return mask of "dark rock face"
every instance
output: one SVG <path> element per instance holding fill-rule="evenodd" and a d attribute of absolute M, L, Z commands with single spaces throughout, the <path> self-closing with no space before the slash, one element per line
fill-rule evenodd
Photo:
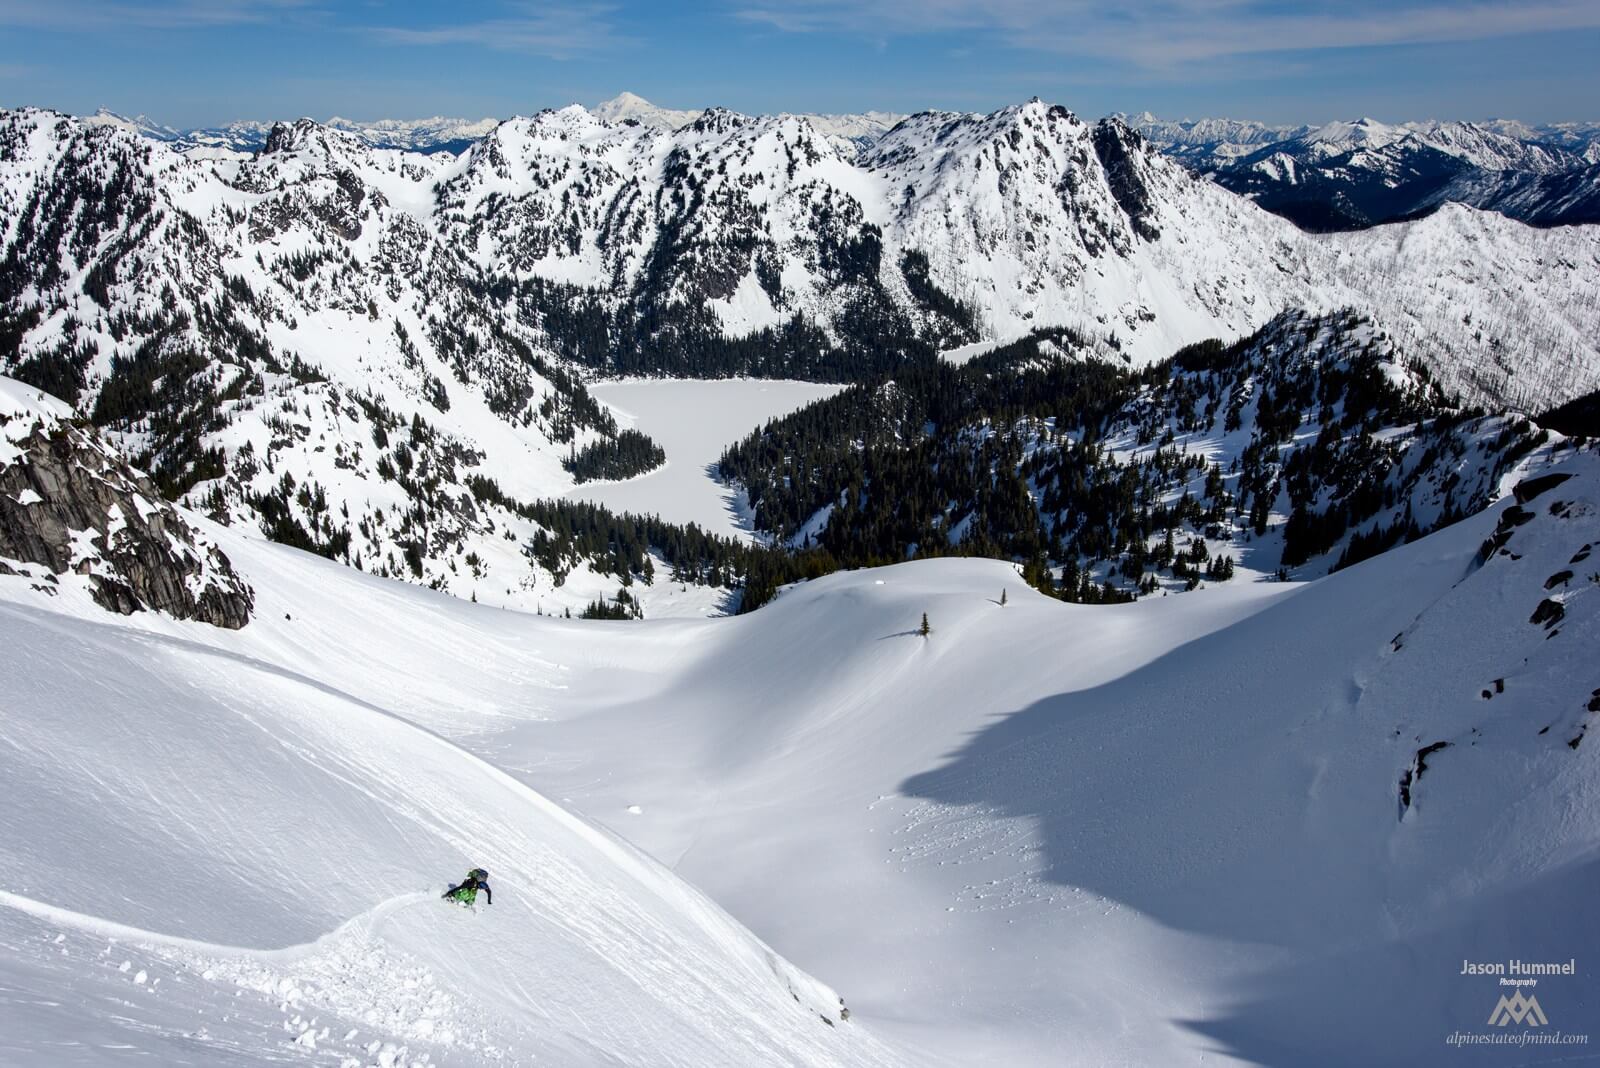
<path fill-rule="evenodd" d="M 1513 486 L 1513 495 L 1518 504 L 1526 504 L 1551 489 L 1562 484 L 1572 477 L 1569 473 L 1557 472 L 1541 476 L 1525 479 Z M 1521 508 L 1509 510 L 1524 513 Z M 1517 523 L 1526 522 L 1526 519 L 1519 519 Z"/>
<path fill-rule="evenodd" d="M 150 608 L 180 619 L 194 619 L 232 630 L 248 623 L 255 596 L 220 549 L 202 538 L 150 483 L 88 428 L 32 413 L 0 413 L 0 493 L 0 557 L 45 567 L 55 576 L 70 573 L 86 576 L 96 602 L 123 615 Z"/>
<path fill-rule="evenodd" d="M 1140 136 L 1119 120 L 1105 119 L 1095 126 L 1092 137 L 1094 149 L 1103 166 L 1112 195 L 1129 219 L 1136 233 L 1146 240 L 1157 240 L 1161 233 L 1151 220 L 1154 213 L 1154 199 L 1139 170 Z"/>

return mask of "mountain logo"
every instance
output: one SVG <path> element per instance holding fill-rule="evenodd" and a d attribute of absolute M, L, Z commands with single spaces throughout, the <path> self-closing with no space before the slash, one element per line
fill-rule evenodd
<path fill-rule="evenodd" d="M 1535 996 L 1524 996 L 1521 990 L 1517 990 L 1512 997 L 1501 996 L 1488 1021 L 1491 1026 L 1505 1027 L 1513 1023 L 1524 1024 L 1535 1027 L 1548 1025 L 1548 1020 Z"/>

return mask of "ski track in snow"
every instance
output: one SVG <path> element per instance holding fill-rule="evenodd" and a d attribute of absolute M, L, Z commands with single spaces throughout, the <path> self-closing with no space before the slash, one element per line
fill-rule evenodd
<path fill-rule="evenodd" d="M 449 908 L 432 892 L 401 895 L 375 907 L 309 944 L 264 951 L 217 945 L 141 930 L 0 892 L 0 906 L 37 923 L 18 922 L 17 915 L 0 925 L 8 950 L 18 955 L 52 955 L 56 964 L 85 960 L 101 986 L 123 979 L 137 989 L 130 993 L 153 1003 L 186 986 L 173 1000 L 195 1016 L 195 1026 L 179 1035 L 211 1056 L 223 1022 L 249 1016 L 263 1048 L 237 1048 L 232 1052 L 251 1058 L 298 1060 L 297 1051 L 319 1050 L 338 1056 L 342 1064 L 429 1065 L 446 1050 L 484 1063 L 504 1061 L 507 1054 L 489 1038 L 481 1008 L 442 987 L 430 969 L 386 944 L 382 936 L 385 921 L 403 908 Z M 143 1022 L 140 1029 L 159 1034 L 161 1025 Z M 281 1019 L 273 1027 L 273 1006 Z"/>

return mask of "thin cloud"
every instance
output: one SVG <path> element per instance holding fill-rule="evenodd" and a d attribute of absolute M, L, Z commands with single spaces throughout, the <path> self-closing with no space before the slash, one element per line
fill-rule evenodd
<path fill-rule="evenodd" d="M 736 19 L 795 33 L 843 32 L 874 38 L 942 32 L 983 32 L 1017 48 L 1077 56 L 1115 59 L 1156 70 L 1239 56 L 1493 39 L 1523 34 L 1600 28 L 1600 4 L 1590 0 L 1548 0 L 1384 7 L 1302 5 L 1302 10 L 1291 11 L 1256 0 L 1131 0 L 1114 6 L 1077 0 L 1053 3 L 1022 0 L 792 0 L 783 4 L 755 3 L 732 10 Z"/>
<path fill-rule="evenodd" d="M 100 32 L 124 29 L 202 29 L 272 21 L 286 14 L 310 10 L 308 0 L 180 0 L 170 3 L 120 3 L 95 0 L 56 0 L 50 3 L 37 3 L 26 0 L 0 0 L 0 24 L 38 29 L 84 32 Z"/>
<path fill-rule="evenodd" d="M 557 60 L 609 51 L 629 40 L 617 33 L 609 17 L 615 9 L 612 5 L 553 6 L 525 4 L 514 6 L 513 13 L 504 17 L 433 27 L 374 27 L 369 32 L 380 42 L 396 45 L 426 46 L 465 45 L 529 54 Z"/>

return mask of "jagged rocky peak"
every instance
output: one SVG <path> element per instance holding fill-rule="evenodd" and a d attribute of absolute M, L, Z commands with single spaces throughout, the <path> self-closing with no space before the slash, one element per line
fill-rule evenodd
<path fill-rule="evenodd" d="M 706 110 L 689 125 L 695 133 L 708 134 L 726 134 L 744 126 L 752 121 L 749 117 L 722 107 L 713 107 Z"/>
<path fill-rule="evenodd" d="M 320 170 L 338 170 L 356 172 L 382 172 L 396 170 L 396 159 L 368 144 L 360 136 L 321 123 L 309 118 L 302 118 L 274 124 L 262 147 L 247 164 L 240 167 L 241 173 L 289 168 L 285 173 L 301 173 L 307 175 Z M 422 155 L 408 154 L 402 157 L 421 173 L 428 171 Z"/>
<path fill-rule="evenodd" d="M 9 378 L 0 378 L 0 577 L 28 582 L 52 594 L 67 584 L 80 581 L 98 604 L 122 615 L 148 609 L 229 629 L 242 628 L 249 620 L 255 596 L 223 552 L 162 497 L 148 477 L 134 469 L 65 403 Z"/>
<path fill-rule="evenodd" d="M 262 156 L 297 151 L 310 147 L 310 143 L 324 128 L 314 120 L 307 118 L 302 118 L 289 122 L 278 122 L 273 125 L 261 150 Z"/>

